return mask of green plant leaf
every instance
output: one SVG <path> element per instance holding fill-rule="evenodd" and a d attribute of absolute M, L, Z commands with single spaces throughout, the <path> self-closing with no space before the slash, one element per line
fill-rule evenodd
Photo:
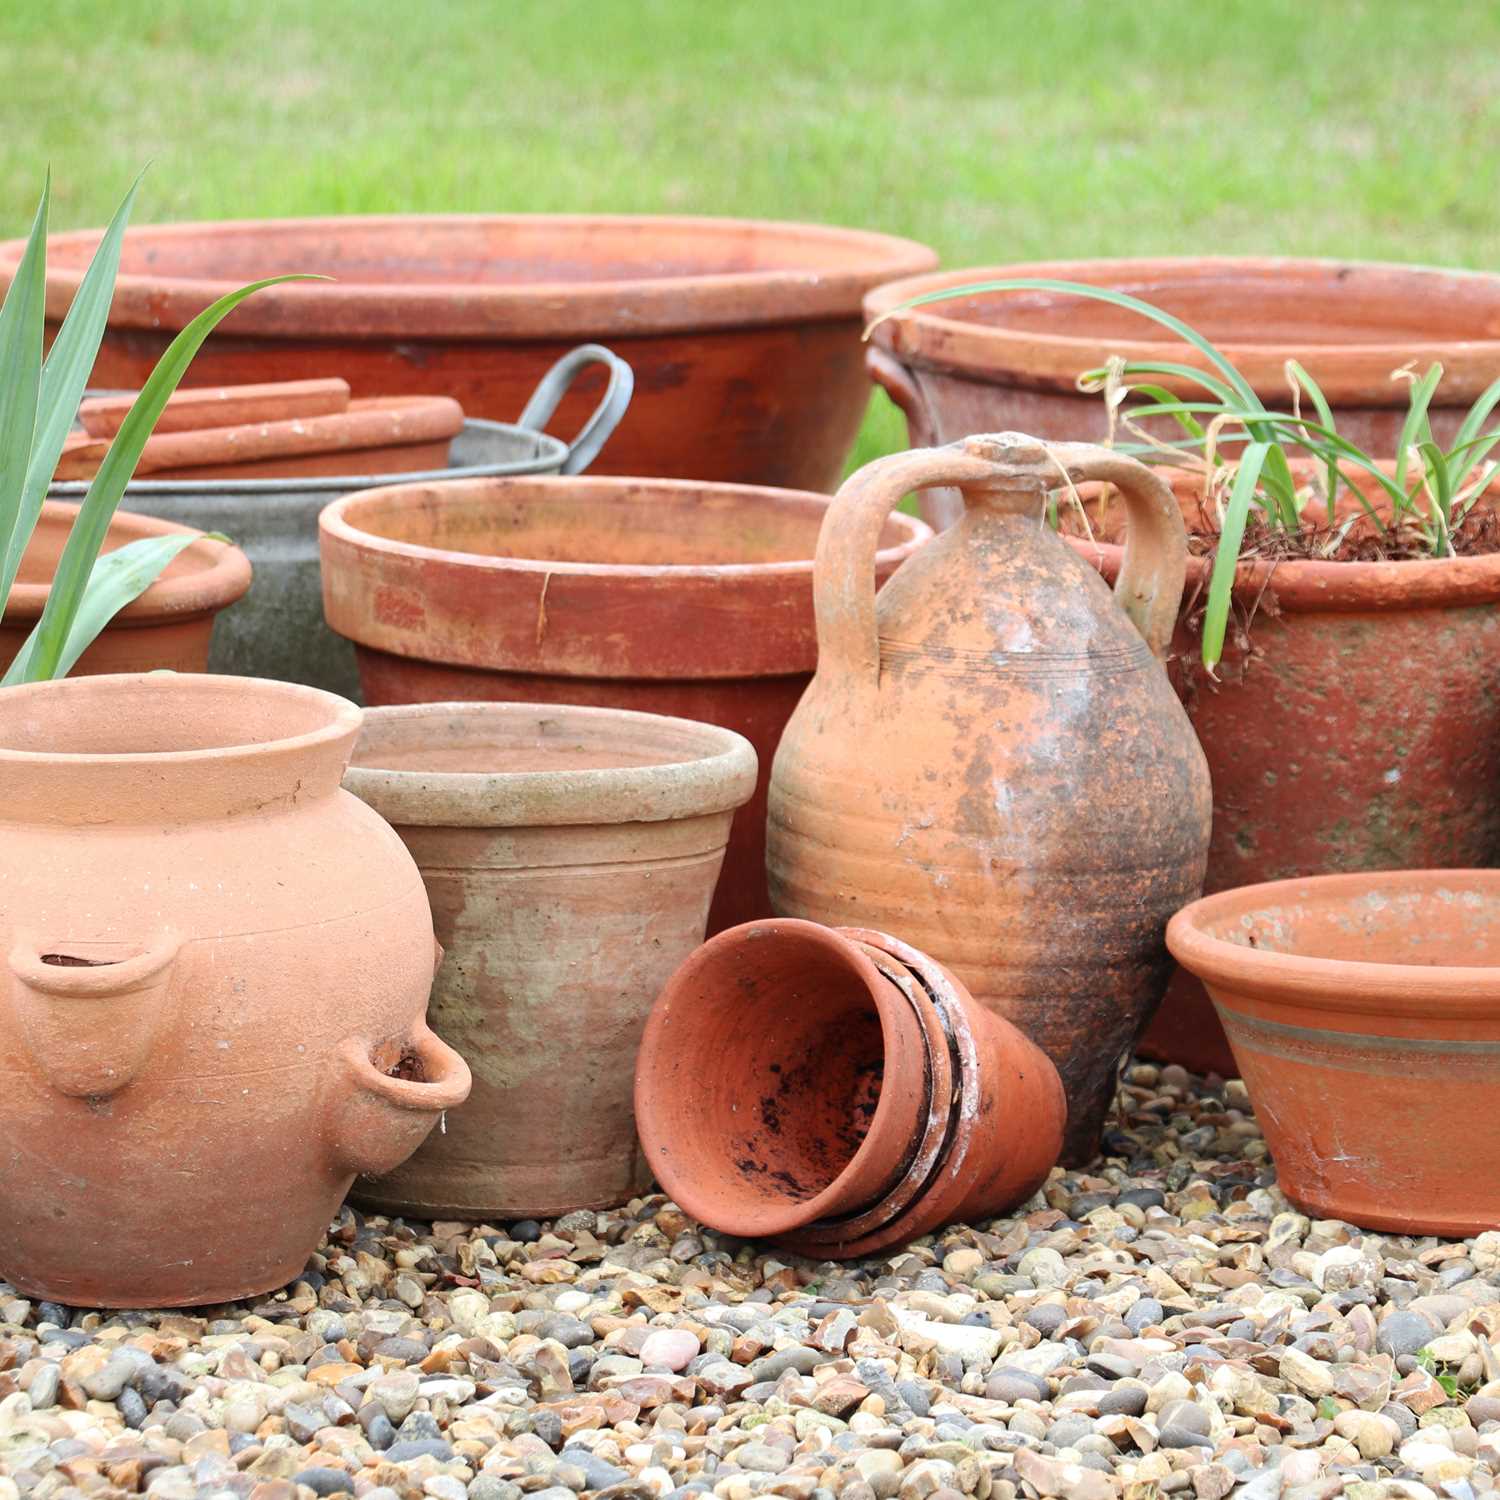
<path fill-rule="evenodd" d="M 122 239 L 140 182 L 137 177 L 104 234 L 41 369 L 38 408 L 29 461 L 8 552 L 0 556 L 0 600 L 8 597 L 95 361 L 105 328 L 120 260 Z"/>
<path fill-rule="evenodd" d="M 1321 388 L 1305 368 L 1297 360 L 1287 360 L 1286 367 L 1290 380 L 1305 393 L 1312 402 L 1322 426 L 1330 432 L 1335 432 L 1335 420 L 1330 406 Z M 1336 459 L 1328 458 L 1325 462 L 1325 496 L 1328 525 L 1333 526 L 1336 518 L 1336 497 L 1341 478 Z"/>
<path fill-rule="evenodd" d="M 190 322 L 169 345 L 143 387 L 107 451 L 83 501 L 56 568 L 28 664 L 28 680 L 47 680 L 56 674 L 91 571 L 97 559 L 111 519 L 159 415 L 197 351 L 214 327 L 244 300 L 265 287 L 293 280 L 322 278 L 291 275 L 263 279 L 224 296 Z"/>
<path fill-rule="evenodd" d="M 1404 491 L 1409 450 L 1431 436 L 1428 418 L 1428 407 L 1443 373 L 1441 364 L 1435 362 L 1421 379 L 1412 384 L 1408 410 L 1399 439 L 1395 459 L 1394 483 Z"/>
<path fill-rule="evenodd" d="M 1480 428 L 1500 400 L 1500 379 L 1497 379 L 1479 396 L 1468 412 L 1455 435 L 1454 442 L 1449 451 L 1450 458 L 1464 451 L 1466 457 L 1455 467 L 1453 478 L 1455 490 L 1461 488 L 1475 464 L 1481 460 L 1484 454 L 1473 452 L 1473 447 L 1485 436 L 1500 436 L 1500 434 L 1481 435 Z"/>
<path fill-rule="evenodd" d="M 36 425 L 44 331 L 46 233 L 50 201 L 50 171 L 23 253 L 0 310 L 0 539 L 0 562 L 24 551 L 32 528 L 21 528 L 22 499 Z M 0 609 L 8 597 L 16 571 L 7 565 L 2 576 L 8 581 L 0 596 Z"/>
<path fill-rule="evenodd" d="M 1202 661 L 1211 676 L 1217 676 L 1215 669 L 1222 656 L 1235 572 L 1248 514 L 1271 444 L 1255 441 L 1247 447 L 1241 459 L 1232 484 L 1211 575 L 1203 629 Z"/>
<path fill-rule="evenodd" d="M 55 671 L 50 676 L 66 676 L 81 655 L 117 613 L 147 590 L 177 555 L 200 538 L 196 533 L 142 538 L 99 557 L 92 570 Z M 28 637 L 1 681 L 0 687 L 40 680 L 29 668 L 40 627 L 40 620 Z"/>
<path fill-rule="evenodd" d="M 1197 367 L 1166 361 L 1126 361 L 1121 372 L 1123 376 L 1152 375 L 1172 377 L 1200 385 L 1221 402 L 1232 403 L 1237 399 L 1236 393 L 1230 386 Z M 1096 368 L 1079 376 L 1077 383 L 1080 388 L 1101 390 L 1109 372 L 1103 368 Z M 1172 395 L 1173 400 L 1182 399 Z"/>

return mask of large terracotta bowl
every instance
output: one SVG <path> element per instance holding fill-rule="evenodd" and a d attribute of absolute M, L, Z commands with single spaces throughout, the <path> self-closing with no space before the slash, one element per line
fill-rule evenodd
<path fill-rule="evenodd" d="M 212 385 L 337 375 L 347 379 L 354 395 L 439 394 L 457 398 L 469 416 L 514 421 L 543 373 L 560 355 L 581 342 L 604 342 L 629 361 L 636 373 L 636 400 L 595 471 L 741 481 L 832 490 L 870 395 L 860 341 L 862 297 L 881 282 L 931 269 L 937 257 L 922 245 L 880 234 L 805 224 L 671 217 L 491 215 L 352 217 L 183 224 L 136 228 L 126 235 L 108 331 L 95 370 L 95 384 L 138 387 L 174 334 L 218 296 L 247 281 L 285 272 L 320 273 L 334 279 L 267 288 L 231 315 L 195 358 L 186 383 Z M 61 234 L 49 240 L 47 313 L 54 327 L 72 300 L 101 231 Z M 569 437 L 597 401 L 604 377 L 599 372 L 579 381 L 559 411 L 551 430 Z M 0 246 L 0 285 L 8 284 L 22 248 L 17 240 Z"/>

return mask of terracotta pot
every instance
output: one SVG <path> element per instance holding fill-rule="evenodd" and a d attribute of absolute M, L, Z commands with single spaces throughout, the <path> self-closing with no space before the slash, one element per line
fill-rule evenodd
<path fill-rule="evenodd" d="M 793 920 L 744 923 L 709 940 L 670 977 L 650 1015 L 637 1063 L 636 1112 L 648 1165 L 668 1193 L 693 1216 L 721 1232 L 748 1237 L 776 1236 L 791 1248 L 821 1257 L 858 1257 L 928 1232 L 961 1213 L 988 1218 L 1029 1196 L 1046 1177 L 1059 1151 L 1065 1107 L 1057 1074 L 1044 1055 L 1012 1026 L 985 1011 L 929 959 L 884 935 Z"/>
<path fill-rule="evenodd" d="M 1209 828 L 1208 772 L 1186 717 L 1153 653 L 1165 650 L 1178 609 L 1186 555 L 1182 520 L 1168 489 L 1138 463 L 1090 446 L 1046 445 L 1011 433 L 879 460 L 852 478 L 835 498 L 819 541 L 815 582 L 819 667 L 776 753 L 769 800 L 768 859 L 772 905 L 785 915 L 906 930 L 912 941 L 956 974 L 978 1001 L 1014 1022 L 1050 1055 L 1062 1077 L 1070 1109 L 1065 1159 L 1076 1163 L 1094 1155 L 1120 1061 L 1159 1001 L 1169 965 L 1161 934 L 1168 915 L 1200 889 Z M 1077 480 L 1111 478 L 1128 494 L 1135 549 L 1116 603 L 1085 563 L 1037 522 L 1061 468 Z M 876 600 L 869 581 L 874 543 L 889 511 L 907 492 L 956 484 L 969 504 L 962 521 L 911 557 Z"/>
<path fill-rule="evenodd" d="M 474 700 L 576 703 L 662 713 L 732 728 L 752 742 L 762 768 L 755 795 L 737 816 L 709 931 L 768 912 L 764 870 L 765 793 L 771 755 L 816 662 L 811 558 L 828 497 L 751 487 L 648 480 L 517 478 L 364 491 L 329 505 L 320 520 L 325 614 L 332 629 L 356 642 L 364 695 L 371 704 Z M 904 514 L 883 525 L 870 572 L 882 580 L 932 533 Z"/>
<path fill-rule="evenodd" d="M 1370 452 L 1395 451 L 1407 408 L 1409 384 L 1390 377 L 1398 367 L 1442 362 L 1445 377 L 1430 416 L 1438 441 L 1450 441 L 1470 405 L 1500 372 L 1500 276 L 1409 266 L 1327 260 L 1210 258 L 1093 260 L 981 267 L 911 277 L 871 292 L 864 309 L 871 320 L 915 295 L 990 280 L 1029 276 L 1089 283 L 1130 293 L 1190 323 L 1228 356 L 1272 409 L 1285 409 L 1290 396 L 1283 363 L 1297 358 L 1322 386 L 1344 435 Z M 1114 355 L 1202 366 L 1195 350 L 1139 314 L 1083 298 L 1033 292 L 1005 292 L 932 304 L 900 314 L 874 331 L 870 372 L 905 412 L 913 445 L 930 445 L 977 433 L 1015 428 L 1056 440 L 1101 439 L 1107 432 L 1104 400 L 1075 390 L 1076 377 Z M 930 497 L 927 518 L 945 526 L 958 516 L 957 500 L 950 495 Z M 1180 435 L 1168 417 L 1146 425 L 1173 437 Z M 1190 384 L 1156 377 L 1171 389 L 1199 394 Z"/>
<path fill-rule="evenodd" d="M 204 538 L 185 548 L 143 594 L 119 612 L 80 658 L 70 676 L 159 669 L 201 673 L 206 668 L 211 636 L 217 614 L 240 599 L 251 585 L 251 566 L 239 548 Z M 72 503 L 45 501 L 0 623 L 0 672 L 11 663 L 45 609 L 49 587 L 79 507 Z M 119 510 L 110 522 L 103 549 L 105 553 L 145 537 L 183 534 L 191 528 Z"/>
<path fill-rule="evenodd" d="M 540 1217 L 621 1203 L 647 1185 L 636 1144 L 630 1092 L 634 1058 L 650 1003 L 671 970 L 701 941 L 734 810 L 750 796 L 756 779 L 755 753 L 741 736 L 708 725 L 605 709 L 478 703 L 371 709 L 345 785 L 395 826 L 423 873 L 445 957 L 433 994 L 432 1025 L 474 1066 L 475 1091 L 404 1167 L 358 1191 L 361 1200 L 385 1211 L 426 1217 L 497 1218 Z"/>
<path fill-rule="evenodd" d="M 357 1172 L 384 1172 L 403 1159 L 469 1088 L 465 1063 L 429 1032 L 422 1017 L 435 963 L 431 918 L 418 872 L 394 832 L 338 784 L 359 729 L 359 709 L 326 693 L 286 684 L 208 676 L 153 674 L 82 678 L 0 692 L 0 1123 L 9 1159 L 0 1180 L 0 1273 L 26 1295 L 73 1305 L 125 1307 L 216 1303 L 271 1291 L 296 1276 Z"/>
<path fill-rule="evenodd" d="M 1236 617 L 1252 617 L 1247 637 L 1230 628 L 1217 687 L 1201 668 L 1201 637 L 1192 618 L 1201 610 L 1209 563 L 1190 559 L 1185 613 L 1173 637 L 1171 672 L 1210 764 L 1215 817 L 1204 886 L 1208 892 L 1293 876 L 1366 870 L 1473 866 L 1500 863 L 1500 709 L 1493 690 L 1500 640 L 1500 554 L 1429 562 L 1363 563 L 1297 561 L 1240 565 L 1234 587 Z M 1231 1072 L 1235 1061 L 1202 986 L 1179 970 L 1141 1049 L 1201 1071 Z M 1074 539 L 1075 550 L 1113 583 L 1122 563 L 1121 547 Z M 1199 483 L 1194 475 L 1168 474 L 1188 522 L 1197 519 Z"/>
<path fill-rule="evenodd" d="M 1205 897 L 1172 918 L 1167 939 L 1176 958 L 1206 983 L 1222 1018 L 1275 1160 L 1283 1192 L 1307 1213 L 1379 1230 L 1462 1238 L 1500 1225 L 1500 1179 L 1487 1167 L 1500 1157 L 1500 970 L 1494 963 L 1500 936 L 1500 873 L 1489 869 L 1356 874 L 1271 882 Z"/>
<path fill-rule="evenodd" d="M 172 433 L 346 412 L 351 396 L 347 382 L 337 378 L 297 381 L 278 381 L 230 387 L 179 388 L 168 399 L 152 428 L 153 436 Z M 79 406 L 78 422 L 91 438 L 113 438 L 137 400 L 138 391 L 88 397 Z"/>
<path fill-rule="evenodd" d="M 139 386 L 172 336 L 218 296 L 247 280 L 296 268 L 335 278 L 269 288 L 237 310 L 194 359 L 189 382 L 214 385 L 310 376 L 342 375 L 357 397 L 400 392 L 453 396 L 469 415 L 510 420 L 553 358 L 582 339 L 607 341 L 636 369 L 640 395 L 599 465 L 605 472 L 753 482 L 826 490 L 834 488 L 869 399 L 860 343 L 862 296 L 881 282 L 932 268 L 937 257 L 921 245 L 879 234 L 811 225 L 720 219 L 589 216 L 497 215 L 328 218 L 155 226 L 128 231 L 95 383 Z M 98 230 L 52 236 L 48 245 L 48 317 L 54 327 L 69 304 L 101 234 Z M 559 412 L 560 429 L 571 432 L 603 384 L 596 375 Z M 7 284 L 22 251 L 19 240 L 0 247 L 0 284 Z"/>
<path fill-rule="evenodd" d="M 351 402 L 343 411 L 163 433 L 148 438 L 134 473 L 158 478 L 281 477 L 327 474 L 373 474 L 442 468 L 448 461 L 450 443 L 463 427 L 464 414 L 456 402 L 442 397 L 385 397 Z M 67 440 L 54 478 L 59 481 L 91 479 L 110 448 L 111 440 L 82 433 Z"/>

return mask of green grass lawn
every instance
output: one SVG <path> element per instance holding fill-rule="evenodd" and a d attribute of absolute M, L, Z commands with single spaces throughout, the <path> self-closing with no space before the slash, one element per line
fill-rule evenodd
<path fill-rule="evenodd" d="M 885 229 L 927 240 L 952 264 L 1074 255 L 1231 252 L 1320 253 L 1487 267 L 1500 262 L 1499 8 L 1485 3 L 1408 4 L 1405 0 L 1211 0 L 1190 5 L 1088 0 L 447 0 L 58 0 L 0 7 L 0 233 L 21 233 L 48 162 L 55 172 L 55 227 L 102 223 L 142 163 L 153 163 L 136 220 L 395 210 L 578 210 L 695 212 L 802 218 Z M 865 431 L 861 453 L 900 445 L 901 423 L 882 399 Z"/>

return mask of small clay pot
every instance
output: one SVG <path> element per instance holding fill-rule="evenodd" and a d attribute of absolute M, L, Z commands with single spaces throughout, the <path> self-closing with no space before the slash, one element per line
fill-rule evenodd
<path fill-rule="evenodd" d="M 791 1248 L 835 1259 L 862 1255 L 929 1231 L 961 1212 L 990 1216 L 1029 1196 L 1045 1178 L 1061 1147 L 1065 1105 L 1058 1075 L 1043 1053 L 1008 1023 L 982 1009 L 929 958 L 881 934 L 782 918 L 733 928 L 704 943 L 670 978 L 650 1016 L 636 1066 L 636 1116 L 647 1163 L 665 1190 L 687 1211 L 723 1234 L 779 1238 Z"/>
<path fill-rule="evenodd" d="M 216 615 L 243 597 L 251 583 L 251 565 L 239 548 L 201 537 L 179 553 L 151 586 L 114 616 L 72 669 L 71 676 L 166 669 L 188 672 L 205 671 Z M 43 613 L 54 573 L 80 507 L 75 504 L 46 500 L 0 622 L 0 671 L 10 664 Z M 107 553 L 142 538 L 183 534 L 192 528 L 118 510 L 110 521 L 103 549 Z"/>
<path fill-rule="evenodd" d="M 1177 960 L 1208 985 L 1276 1163 L 1282 1192 L 1308 1213 L 1383 1231 L 1462 1238 L 1500 1225 L 1500 1177 L 1491 1169 L 1500 1152 L 1500 872 L 1488 869 L 1338 875 L 1264 883 L 1205 897 L 1180 911 L 1168 925 L 1167 942 Z"/>

